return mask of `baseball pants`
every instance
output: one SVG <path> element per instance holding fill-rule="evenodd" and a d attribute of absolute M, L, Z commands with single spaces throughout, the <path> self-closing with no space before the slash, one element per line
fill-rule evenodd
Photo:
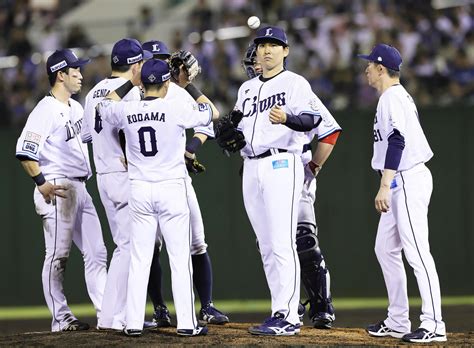
<path fill-rule="evenodd" d="M 57 198 L 55 205 L 46 203 L 40 192 L 35 187 L 34 196 L 36 212 L 42 217 L 45 241 L 46 253 L 42 273 L 43 290 L 47 305 L 52 314 L 52 331 L 60 331 L 71 322 L 76 319 L 69 307 L 63 289 L 64 274 L 71 247 L 72 241 L 77 246 L 83 256 L 85 268 L 85 277 L 88 293 L 93 303 L 99 317 L 107 274 L 106 272 L 107 254 L 102 235 L 99 219 L 91 198 L 86 189 L 85 183 L 80 181 L 66 178 L 48 180 L 55 185 L 63 185 L 67 187 L 67 198 Z"/>
<path fill-rule="evenodd" d="M 411 169 L 398 173 L 395 177 L 396 187 L 392 189 L 391 206 L 389 212 L 382 214 L 379 222 L 375 246 L 376 255 L 383 272 L 389 299 L 388 316 L 384 323 L 391 329 L 402 332 L 411 332 L 406 275 L 402 258 L 402 250 L 416 277 L 422 301 L 421 327 L 438 334 L 445 335 L 446 330 L 441 314 L 441 298 L 439 280 L 434 261 L 430 251 L 428 236 L 428 208 L 433 186 L 431 172 L 424 164 L 420 164 Z"/>
<path fill-rule="evenodd" d="M 303 167 L 300 157 L 290 153 L 280 153 L 275 155 L 259 159 L 245 159 L 243 175 L 243 195 L 245 208 L 259 243 L 263 265 L 272 300 L 272 316 L 278 311 L 285 316 L 285 320 L 293 324 L 300 323 L 297 311 L 300 297 L 300 266 L 296 246 L 296 233 L 298 213 L 298 202 L 301 194 L 303 183 Z"/>

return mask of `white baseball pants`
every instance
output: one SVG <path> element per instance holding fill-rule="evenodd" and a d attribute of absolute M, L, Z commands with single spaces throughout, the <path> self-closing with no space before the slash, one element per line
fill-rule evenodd
<path fill-rule="evenodd" d="M 48 307 L 52 314 L 52 331 L 60 331 L 72 321 L 76 319 L 69 307 L 64 293 L 63 286 L 64 273 L 72 242 L 77 246 L 83 256 L 85 268 L 85 279 L 88 292 L 99 317 L 103 294 L 107 275 L 106 270 L 107 254 L 102 235 L 99 219 L 91 198 L 86 189 L 85 183 L 74 179 L 61 178 L 49 180 L 52 184 L 67 186 L 67 198 L 56 198 L 56 205 L 47 204 L 39 191 L 35 187 L 34 196 L 36 212 L 42 217 L 46 251 L 42 274 L 43 291 Z"/>

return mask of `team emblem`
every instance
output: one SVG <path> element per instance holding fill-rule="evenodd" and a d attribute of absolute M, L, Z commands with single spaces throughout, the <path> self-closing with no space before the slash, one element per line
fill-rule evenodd
<path fill-rule="evenodd" d="M 156 77 L 152 74 L 150 75 L 149 75 L 147 79 L 152 83 L 156 80 Z"/>
<path fill-rule="evenodd" d="M 272 29 L 273 28 L 268 28 L 266 31 L 265 37 L 266 36 L 273 36 Z"/>
<path fill-rule="evenodd" d="M 119 59 L 117 56 L 114 56 L 112 59 L 112 60 L 116 65 L 118 63 Z"/>
<path fill-rule="evenodd" d="M 310 104 L 310 108 L 314 111 L 319 112 L 318 103 L 317 99 L 311 99 L 309 103 Z"/>

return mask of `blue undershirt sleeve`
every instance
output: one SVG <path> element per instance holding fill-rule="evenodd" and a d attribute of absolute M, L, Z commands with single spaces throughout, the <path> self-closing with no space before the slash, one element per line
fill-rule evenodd
<path fill-rule="evenodd" d="M 405 146 L 405 142 L 404 138 L 399 131 L 395 129 L 388 139 L 388 145 L 385 159 L 385 163 L 384 168 L 386 169 L 397 170 L 399 166 L 404 148 Z"/>

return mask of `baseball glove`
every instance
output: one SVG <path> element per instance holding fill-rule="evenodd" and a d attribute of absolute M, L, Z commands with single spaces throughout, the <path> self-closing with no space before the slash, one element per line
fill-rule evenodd
<path fill-rule="evenodd" d="M 187 156 L 189 155 L 185 154 L 185 162 L 188 173 L 193 174 L 198 174 L 204 172 L 206 169 L 204 165 L 203 165 L 197 160 L 195 155 L 194 154 L 192 158 Z"/>
<path fill-rule="evenodd" d="M 181 66 L 183 66 L 188 79 L 190 82 L 201 72 L 201 68 L 197 60 L 189 51 L 180 50 L 175 52 L 171 55 L 169 64 L 170 66 L 170 70 L 171 74 L 175 80 L 179 80 L 178 78 Z"/>
<path fill-rule="evenodd" d="M 236 125 L 240 121 L 242 117 L 242 112 L 235 110 L 228 115 L 221 118 L 217 123 L 215 127 L 215 135 L 217 143 L 224 151 L 230 152 L 234 153 L 242 149 L 246 144 L 245 138 L 242 132 L 236 129 Z M 236 123 L 235 125 L 233 120 L 235 119 Z"/>

